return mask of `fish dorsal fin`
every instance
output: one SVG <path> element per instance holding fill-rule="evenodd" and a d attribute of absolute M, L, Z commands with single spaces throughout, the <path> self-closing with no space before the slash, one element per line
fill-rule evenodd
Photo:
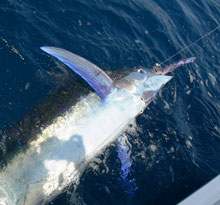
<path fill-rule="evenodd" d="M 102 99 L 106 97 L 114 88 L 113 82 L 111 78 L 102 70 L 99 67 L 85 59 L 64 49 L 53 47 L 41 47 L 42 50 L 51 55 L 57 58 L 69 67 L 75 72 L 81 76 L 84 80 L 88 82 L 88 83 L 97 93 Z"/>

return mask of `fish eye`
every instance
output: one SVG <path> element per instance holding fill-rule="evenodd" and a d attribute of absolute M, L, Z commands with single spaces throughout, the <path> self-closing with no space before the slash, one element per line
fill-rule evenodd
<path fill-rule="evenodd" d="M 144 73 L 144 71 L 145 70 L 141 69 L 136 70 L 140 73 Z"/>

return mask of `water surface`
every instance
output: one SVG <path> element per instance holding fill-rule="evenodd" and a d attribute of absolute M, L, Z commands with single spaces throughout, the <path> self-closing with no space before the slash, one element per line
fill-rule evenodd
<path fill-rule="evenodd" d="M 202 1 L 144 0 L 118 1 L 110 0 L 75 1 L 65 0 L 44 1 L 8 0 L 1 3 L 0 8 L 0 124 L 1 143 L 0 147 L 2 163 L 9 152 L 13 152 L 24 140 L 16 128 L 23 118 L 30 120 L 29 126 L 33 129 L 41 115 L 33 110 L 37 106 L 53 105 L 53 110 L 61 111 L 67 109 L 69 105 L 68 100 L 72 96 L 78 99 L 83 92 L 87 93 L 91 90 L 87 84 L 76 75 L 61 64 L 41 51 L 38 47 L 47 45 L 65 48 L 93 62 L 106 71 L 122 71 L 137 66 L 143 66 L 151 69 L 157 63 L 163 62 L 177 52 L 218 26 L 220 17 L 220 3 L 216 0 Z M 127 132 L 125 142 L 128 148 L 123 149 L 129 160 L 128 173 L 122 171 L 123 165 L 119 152 L 120 148 L 116 141 L 99 156 L 90 163 L 81 178 L 79 186 L 74 185 L 50 204 L 175 204 L 215 176 L 220 173 L 220 99 L 220 85 L 219 81 L 220 71 L 219 57 L 220 33 L 218 29 L 208 36 L 169 60 L 166 64 L 172 63 L 179 59 L 194 56 L 198 57 L 195 63 L 175 71 L 173 80 L 167 84 L 155 99 Z M 53 112 L 40 109 L 44 116 L 51 116 Z M 60 100 L 64 89 L 67 94 L 65 102 Z M 9 151 L 5 150 L 6 140 L 8 144 L 12 140 Z M 11 133 L 11 138 L 3 137 L 4 132 Z M 22 129 L 29 130 L 24 122 Z"/>

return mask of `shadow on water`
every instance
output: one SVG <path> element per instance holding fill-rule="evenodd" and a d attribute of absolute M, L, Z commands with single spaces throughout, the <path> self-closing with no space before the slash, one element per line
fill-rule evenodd
<path fill-rule="evenodd" d="M 40 154 L 38 157 L 40 161 L 43 165 L 45 173 L 45 176 L 48 176 L 55 171 L 59 170 L 60 173 L 57 180 L 53 181 L 52 181 L 47 185 L 53 186 L 57 183 L 58 187 L 57 186 L 55 191 L 56 193 L 58 188 L 64 188 L 71 183 L 74 178 L 76 178 L 77 179 L 83 166 L 82 166 L 85 159 L 85 151 L 82 139 L 82 137 L 78 135 L 73 135 L 68 141 L 64 141 L 60 140 L 56 137 L 54 137 L 50 138 L 47 142 L 45 142 L 41 148 L 42 149 Z M 48 191 L 46 187 L 41 187 L 42 190 L 47 192 Z M 71 169 L 71 165 L 74 165 L 75 169 L 75 170 L 70 171 Z M 64 168 L 65 165 L 65 168 L 63 172 L 62 169 Z M 70 168 L 70 170 L 66 169 Z"/>
<path fill-rule="evenodd" d="M 72 135 L 69 139 L 65 141 L 60 139 L 55 136 L 51 137 L 46 141 L 41 144 L 41 146 L 32 147 L 19 157 L 19 153 L 12 162 L 11 160 L 10 166 L 5 169 L 3 176 L 7 176 L 3 179 L 7 181 L 10 189 L 15 196 L 18 194 L 18 199 L 24 200 L 25 204 L 44 204 L 61 193 L 63 189 L 67 188 L 74 180 L 77 180 L 84 166 L 83 166 L 85 158 L 85 150 L 83 142 L 82 137 L 78 135 Z M 4 188 L 1 184 L 0 188 Z M 1 172 L 0 175 L 1 178 Z"/>
<path fill-rule="evenodd" d="M 46 160 L 65 160 L 68 162 L 73 162 L 75 163 L 81 160 L 84 155 L 84 148 L 82 138 L 80 135 L 73 135 L 70 139 L 66 141 L 60 140 L 56 137 L 52 137 L 45 142 L 41 147 L 41 151 L 39 157 L 39 158 L 43 158 Z M 76 153 L 72 154 L 73 153 L 73 149 Z M 54 152 L 56 152 L 55 156 L 54 153 Z"/>

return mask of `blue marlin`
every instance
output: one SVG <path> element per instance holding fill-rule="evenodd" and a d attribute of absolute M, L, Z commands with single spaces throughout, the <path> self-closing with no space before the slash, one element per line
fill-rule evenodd
<path fill-rule="evenodd" d="M 35 139 L 30 142 L 27 149 L 16 154 L 0 172 L 0 204 L 11 204 L 23 205 L 46 204 L 51 200 L 61 193 L 72 183 L 78 183 L 81 174 L 85 168 L 88 161 L 101 152 L 108 144 L 112 142 L 123 133 L 129 123 L 138 115 L 143 112 L 159 91 L 173 77 L 165 75 L 178 67 L 193 62 L 195 57 L 184 59 L 163 69 L 158 69 L 152 72 L 145 69 L 141 68 L 120 79 L 115 82 L 102 70 L 97 66 L 83 58 L 70 52 L 60 48 L 50 47 L 40 47 L 43 51 L 57 58 L 79 75 L 97 92 L 91 93 L 71 108 L 64 116 L 54 119 L 52 124 L 46 127 L 42 128 L 42 132 L 38 134 Z"/>

